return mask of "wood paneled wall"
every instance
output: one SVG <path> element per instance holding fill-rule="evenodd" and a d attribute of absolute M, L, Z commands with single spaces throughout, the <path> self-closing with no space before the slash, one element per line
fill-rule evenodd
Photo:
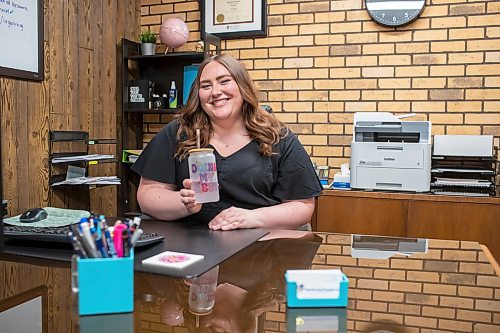
<path fill-rule="evenodd" d="M 49 130 L 87 130 L 92 138 L 119 138 L 120 118 L 117 112 L 117 102 L 121 102 L 121 90 L 117 89 L 120 61 L 119 41 L 124 37 L 137 40 L 140 30 L 140 0 L 45 0 L 44 11 L 45 81 L 36 82 L 4 77 L 0 77 L 0 99 L 2 162 L 3 198 L 9 200 L 8 208 L 11 215 L 19 213 L 31 207 L 52 205 L 56 207 L 85 208 L 101 213 L 115 215 L 118 189 L 115 185 L 90 190 L 90 207 L 84 207 L 89 203 L 87 190 L 76 196 L 77 188 L 67 191 L 50 189 L 48 156 L 49 150 Z M 90 167 L 89 175 L 116 175 L 117 164 L 103 164 Z M 115 145 L 97 145 L 90 152 L 120 155 Z"/>

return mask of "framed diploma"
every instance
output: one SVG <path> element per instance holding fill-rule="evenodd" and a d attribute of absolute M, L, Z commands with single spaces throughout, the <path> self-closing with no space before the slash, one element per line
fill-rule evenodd
<path fill-rule="evenodd" d="M 230 39 L 246 37 L 267 36 L 267 19 L 266 0 L 200 0 L 202 17 L 201 24 L 202 37 L 207 33 L 211 34 L 223 39 Z"/>

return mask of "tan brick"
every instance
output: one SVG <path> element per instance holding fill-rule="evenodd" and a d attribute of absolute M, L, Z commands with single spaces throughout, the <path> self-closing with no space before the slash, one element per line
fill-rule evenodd
<path fill-rule="evenodd" d="M 313 67 L 314 62 L 313 58 L 307 57 L 301 57 L 299 58 L 290 58 L 284 59 L 284 68 L 306 68 Z M 299 77 L 300 75 L 300 70 L 299 72 Z"/>
<path fill-rule="evenodd" d="M 368 290 L 355 289 L 351 289 L 350 291 L 349 289 L 349 296 L 348 294 L 349 299 L 356 299 L 371 300 L 372 296 L 371 297 L 372 291 Z M 349 270 L 353 268 L 350 267 L 346 267 L 342 268 L 343 273 L 345 269 Z"/>
<path fill-rule="evenodd" d="M 395 44 L 380 44 L 376 43 L 378 44 L 371 44 L 363 45 L 362 48 L 362 53 L 366 55 L 369 54 L 377 54 L 375 55 L 383 54 L 393 54 L 395 51 Z"/>
<path fill-rule="evenodd" d="M 273 4 L 268 5 L 268 15 L 285 14 L 294 13 L 298 12 L 299 8 L 299 4 L 293 4 L 287 3 L 289 4 Z"/>
<path fill-rule="evenodd" d="M 499 63 L 500 61 L 500 52 L 486 52 L 485 61 L 485 62 L 492 63 Z"/>
<path fill-rule="evenodd" d="M 453 285 L 434 284 L 430 283 L 425 283 L 423 287 L 423 292 L 425 293 L 443 295 L 450 295 L 455 296 L 457 292 L 457 287 Z"/>
<path fill-rule="evenodd" d="M 429 67 L 427 66 L 406 66 L 402 67 L 396 67 L 395 77 L 424 77 L 428 76 L 429 72 Z"/>
<path fill-rule="evenodd" d="M 466 285 L 475 285 L 476 283 L 476 278 L 474 275 L 466 274 L 444 273 L 442 273 L 441 280 L 441 282 L 453 284 Z"/>
<path fill-rule="evenodd" d="M 377 88 L 377 79 L 348 79 L 346 80 L 345 81 L 345 88 L 348 89 L 373 89 Z"/>
<path fill-rule="evenodd" d="M 460 332 L 458 331 L 465 332 L 472 332 L 472 324 L 473 323 L 454 320 L 450 320 L 440 319 L 439 322 L 438 328 L 443 329 L 453 330 L 455 332 Z"/>
<path fill-rule="evenodd" d="M 281 91 L 277 92 L 271 91 L 268 93 L 268 97 L 270 101 L 296 101 L 297 99 L 297 92 L 291 91 Z"/>
<path fill-rule="evenodd" d="M 387 310 L 387 303 L 383 302 L 374 302 L 358 300 L 356 303 L 356 308 L 360 310 L 364 310 L 380 312 L 386 312 Z"/>
<path fill-rule="evenodd" d="M 412 271 L 407 271 L 407 280 L 409 281 L 430 282 L 439 282 L 439 274 L 435 272 Z"/>
<path fill-rule="evenodd" d="M 430 66 L 430 76 L 448 76 L 446 77 L 455 76 L 463 76 L 465 72 L 465 67 L 462 65 L 448 65 L 444 66 Z"/>
<path fill-rule="evenodd" d="M 467 41 L 467 51 L 494 51 L 498 50 L 498 40 L 484 40 L 484 39 L 480 41 L 475 40 L 471 40 Z"/>
<path fill-rule="evenodd" d="M 311 80 L 285 80 L 287 81 L 283 81 L 283 89 L 286 90 L 309 90 L 313 89 L 313 81 Z"/>
<path fill-rule="evenodd" d="M 500 300 L 481 300 L 477 299 L 476 302 L 476 308 L 474 309 L 479 310 L 492 311 L 496 312 L 500 311 Z"/>
<path fill-rule="evenodd" d="M 362 100 L 368 100 L 366 101 L 375 100 L 393 100 L 394 94 L 393 90 L 364 90 L 360 93 L 362 93 Z"/>
<path fill-rule="evenodd" d="M 332 100 L 359 100 L 360 98 L 360 91 L 358 90 L 344 90 L 342 91 L 330 91 L 329 95 L 329 99 Z"/>
<path fill-rule="evenodd" d="M 344 111 L 344 103 L 342 102 L 335 102 L 331 101 L 329 102 L 315 102 L 314 105 L 314 111 L 316 112 L 321 111 L 342 112 Z M 336 114 L 330 114 L 329 119 L 330 122 L 334 122 L 336 121 L 331 120 L 336 118 L 340 115 L 338 113 Z"/>
<path fill-rule="evenodd" d="M 359 45 L 370 43 L 377 43 L 378 41 L 378 34 L 376 33 L 351 33 L 346 35 L 346 43 L 349 44 L 361 44 Z"/>
<path fill-rule="evenodd" d="M 300 4 L 300 13 L 309 12 L 315 13 L 320 12 L 325 12 L 330 10 L 330 5 L 328 1 L 322 1 L 324 2 L 319 2 L 309 3 L 305 2 Z"/>
<path fill-rule="evenodd" d="M 444 102 L 412 102 L 412 111 L 415 112 L 445 112 L 446 103 Z"/>
<path fill-rule="evenodd" d="M 340 256 L 332 255 L 328 255 L 327 258 L 327 264 L 333 264 L 341 266 L 357 266 L 356 261 L 356 259 L 351 257 Z"/>
<path fill-rule="evenodd" d="M 285 113 L 281 112 L 279 113 L 274 113 L 277 118 L 283 122 L 289 124 L 297 122 L 297 114 L 295 113 Z"/>
<path fill-rule="evenodd" d="M 271 80 L 267 80 L 265 81 L 255 81 L 257 87 L 260 91 L 273 90 L 283 90 L 283 82 L 279 80 L 274 80 L 276 81 Z"/>
<path fill-rule="evenodd" d="M 420 317 L 410 316 L 406 315 L 405 318 L 404 323 L 407 325 L 422 327 L 437 328 L 437 320 L 433 318 L 428 318 Z"/>
<path fill-rule="evenodd" d="M 389 31 L 383 34 L 379 34 L 379 42 L 383 43 L 392 42 L 396 42 L 398 43 L 411 41 L 412 39 L 412 31 L 396 30 L 398 31 Z"/>
<path fill-rule="evenodd" d="M 409 55 L 381 55 L 379 58 L 379 65 L 382 66 L 388 66 L 392 65 L 396 66 L 405 65 L 410 65 L 411 63 L 411 56 Z"/>
<path fill-rule="evenodd" d="M 455 17 L 432 18 L 431 23 L 431 28 L 434 29 L 444 28 L 447 29 L 454 27 L 465 27 L 466 25 L 466 18 L 464 17 L 459 16 Z"/>
<path fill-rule="evenodd" d="M 458 289 L 458 295 L 461 296 L 465 296 L 479 298 L 489 298 L 493 297 L 493 289 L 491 288 L 473 287 L 463 286 L 459 286 Z"/>
<path fill-rule="evenodd" d="M 323 100 L 324 101 L 328 100 L 328 91 L 318 91 L 314 90 L 316 91 L 299 91 L 299 100 L 304 101 L 308 100 L 315 101 Z"/>
<path fill-rule="evenodd" d="M 165 4 L 167 5 L 150 6 L 149 9 L 149 14 L 156 14 L 169 13 L 174 11 L 174 7 L 173 4 Z M 143 6 L 141 9 L 144 8 Z"/>
<path fill-rule="evenodd" d="M 437 29 L 433 30 L 429 30 L 415 31 L 413 36 L 413 40 L 416 41 L 430 41 L 443 40 L 447 40 L 448 38 L 448 30 L 444 29 Z"/>
<path fill-rule="evenodd" d="M 434 124 L 462 124 L 464 123 L 464 119 L 463 115 L 459 114 L 430 114 L 429 117 L 429 121 L 430 121 Z"/>
<path fill-rule="evenodd" d="M 492 266 L 488 263 L 460 263 L 460 272 L 465 273 L 471 273 L 494 274 L 493 271 L 494 273 Z M 467 114 L 466 117 L 466 123 L 468 123 L 467 118 Z"/>
<path fill-rule="evenodd" d="M 395 93 L 395 99 L 398 100 L 427 100 L 428 96 L 428 91 L 426 90 L 396 90 Z"/>
<path fill-rule="evenodd" d="M 374 272 L 374 278 L 380 279 L 395 280 L 405 280 L 406 275 L 404 270 L 396 270 L 392 269 L 388 270 L 382 269 L 376 269 Z"/>
<path fill-rule="evenodd" d="M 294 46 L 313 45 L 314 43 L 314 36 L 296 36 L 290 37 L 286 36 L 288 37 L 284 37 L 284 45 L 287 46 Z"/>
<path fill-rule="evenodd" d="M 249 73 L 252 79 L 255 80 L 263 80 L 268 78 L 268 74 L 266 70 L 249 70 Z"/>
<path fill-rule="evenodd" d="M 500 89 L 467 89 L 466 92 L 466 99 L 471 100 L 498 100 L 499 92 L 500 94 Z M 487 117 L 491 117 L 493 116 L 489 116 Z M 477 117 L 477 115 L 474 116 Z"/>
<path fill-rule="evenodd" d="M 327 137 L 323 135 L 299 135 L 299 139 L 302 144 L 307 145 L 326 145 L 327 143 Z M 300 119 L 299 117 L 298 121 L 301 122 L 316 122 L 316 120 L 314 121 L 308 121 L 308 117 L 306 116 L 316 116 L 313 114 L 299 114 Z M 327 263 L 331 263 L 331 261 L 330 261 L 327 256 Z"/>
<path fill-rule="evenodd" d="M 490 323 L 492 319 L 492 317 L 491 313 L 477 311 L 465 310 L 457 310 L 457 319 L 472 321 Z"/>
<path fill-rule="evenodd" d="M 298 54 L 298 48 L 296 47 L 283 47 L 279 48 L 270 48 L 269 51 L 269 57 L 273 58 L 277 58 L 296 57 Z"/>
<path fill-rule="evenodd" d="M 500 288 L 500 278 L 497 276 L 484 276 L 481 275 L 477 276 L 477 284 L 483 286 L 488 286 L 493 287 Z"/>
<path fill-rule="evenodd" d="M 270 70 L 268 71 L 269 79 L 296 79 L 298 78 L 297 73 L 298 73 L 297 69 L 287 69 L 285 70 Z"/>
<path fill-rule="evenodd" d="M 272 37 L 277 37 L 283 40 L 283 37 L 280 36 L 294 36 L 298 35 L 298 26 L 293 26 L 287 25 L 285 26 L 273 26 L 269 27 L 269 36 Z"/>
<path fill-rule="evenodd" d="M 392 324 L 402 325 L 403 321 L 403 316 L 394 314 L 384 313 L 373 312 L 371 318 L 372 322 L 389 322 Z M 363 329 L 362 332 L 367 332 L 367 331 Z M 347 330 L 350 332 L 353 330 Z"/>
<path fill-rule="evenodd" d="M 361 72 L 360 68 L 330 68 L 329 73 L 329 77 L 332 78 L 351 78 L 355 77 L 357 78 L 361 76 Z"/>
<path fill-rule="evenodd" d="M 422 14 L 421 17 L 440 17 L 447 16 L 448 14 L 448 5 L 453 2 L 460 2 L 457 0 L 448 0 L 444 1 L 440 0 L 436 0 L 433 2 L 433 6 L 427 7 Z M 446 6 L 442 5 L 438 5 L 441 4 L 446 4 Z"/>
<path fill-rule="evenodd" d="M 474 300 L 469 298 L 457 297 L 440 296 L 440 305 L 449 307 L 454 308 L 472 309 L 474 306 Z"/>
<path fill-rule="evenodd" d="M 379 102 L 378 105 L 378 111 L 383 112 L 409 112 L 411 108 L 410 102 Z"/>
<path fill-rule="evenodd" d="M 456 310 L 451 308 L 437 307 L 423 306 L 422 309 L 422 315 L 425 316 L 433 317 L 446 318 L 451 318 L 451 319 L 455 318 Z"/>
<path fill-rule="evenodd" d="M 359 279 L 358 282 L 357 288 L 365 289 L 384 290 L 388 290 L 388 281 L 377 280 L 365 279 Z"/>
<path fill-rule="evenodd" d="M 161 24 L 161 15 L 151 15 L 149 16 L 145 16 L 141 17 L 141 24 L 142 26 L 153 25 L 157 25 Z"/>
<path fill-rule="evenodd" d="M 376 259 L 358 259 L 358 265 L 362 267 L 374 267 L 385 268 L 389 268 L 389 262 L 388 260 Z"/>
<path fill-rule="evenodd" d="M 406 295 L 406 303 L 416 304 L 429 305 L 438 305 L 439 296 L 438 298 L 438 296 L 422 294 L 421 293 L 417 294 L 413 294 L 409 293 L 407 294 Z"/>
<path fill-rule="evenodd" d="M 386 89 L 397 88 L 399 89 L 410 88 L 410 84 L 411 82 L 410 78 L 398 79 L 393 78 L 387 79 L 382 78 L 378 80 L 378 86 L 382 89 Z M 369 89 L 374 88 L 371 86 L 369 87 L 365 87 Z"/>
<path fill-rule="evenodd" d="M 476 261 L 477 259 L 477 252 L 475 251 L 452 250 L 444 250 L 442 254 L 443 254 L 443 259 L 446 260 L 471 261 Z"/>
<path fill-rule="evenodd" d="M 256 48 L 271 47 L 281 47 L 283 44 L 283 38 L 281 37 L 267 37 L 265 38 L 260 38 L 253 40 Z"/>
<path fill-rule="evenodd" d="M 489 39 L 490 38 L 500 37 L 500 27 L 486 27 L 486 35 Z"/>
<path fill-rule="evenodd" d="M 464 51 L 466 50 L 465 46 L 466 46 L 464 41 L 448 41 L 444 42 L 433 42 L 431 45 L 431 52 L 451 52 Z"/>
<path fill-rule="evenodd" d="M 284 23 L 288 25 L 289 24 L 301 24 L 314 23 L 315 18 L 314 14 L 308 13 L 306 14 L 288 14 L 284 15 Z"/>
<path fill-rule="evenodd" d="M 420 315 L 420 307 L 419 305 L 399 304 L 389 304 L 389 312 L 401 314 L 405 314 Z"/>
<path fill-rule="evenodd" d="M 391 302 L 400 303 L 404 301 L 404 293 L 397 292 L 381 291 L 373 291 L 373 300 L 378 301 L 376 300 Z"/>
<path fill-rule="evenodd" d="M 324 80 L 316 79 L 318 80 L 314 80 L 314 89 L 344 89 L 344 80 L 336 80 L 332 79 Z"/>
<path fill-rule="evenodd" d="M 484 104 L 484 111 L 487 112 L 499 112 L 500 110 L 500 103 L 497 101 L 493 102 L 489 102 L 485 101 Z"/>
<path fill-rule="evenodd" d="M 481 87 L 482 85 L 482 78 L 480 77 L 459 77 L 457 78 L 448 78 L 448 84 L 447 84 L 449 88 L 464 88 L 477 87 Z"/>
<path fill-rule="evenodd" d="M 448 56 L 448 62 L 451 64 L 462 63 L 466 64 L 473 63 L 482 63 L 484 57 L 482 52 L 471 52 L 469 53 L 449 53 Z"/>
<path fill-rule="evenodd" d="M 447 62 L 447 55 L 445 54 L 415 54 L 417 55 L 413 55 L 413 64 L 416 65 L 420 65 L 439 64 L 446 64 Z"/>
<path fill-rule="evenodd" d="M 450 29 L 449 32 L 449 38 L 450 40 L 459 39 L 480 39 L 484 38 L 485 34 L 485 32 L 484 28 L 466 28 L 464 29 Z"/>
<path fill-rule="evenodd" d="M 346 102 L 345 105 L 345 111 L 350 112 L 361 112 L 376 111 L 377 105 L 375 102 Z M 348 122 L 352 124 L 352 121 Z"/>
<path fill-rule="evenodd" d="M 484 78 L 485 81 L 484 86 L 487 87 L 500 87 L 500 76 L 496 76 L 498 77 L 488 77 Z"/>
<path fill-rule="evenodd" d="M 363 77 L 394 77 L 394 67 L 383 67 L 379 66 L 381 67 L 368 67 L 362 68 Z"/>
<path fill-rule="evenodd" d="M 429 51 L 429 43 L 425 42 L 416 42 L 414 43 L 400 43 L 396 44 L 396 53 L 407 53 L 411 54 L 420 53 L 428 53 Z"/>
<path fill-rule="evenodd" d="M 458 264 L 457 262 L 449 261 L 437 261 L 429 260 L 431 261 L 426 261 L 424 264 L 424 268 L 426 271 L 447 272 L 458 272 Z"/>
<path fill-rule="evenodd" d="M 318 34 L 325 34 L 329 33 L 330 29 L 330 28 L 329 24 L 325 23 L 326 24 L 304 24 L 300 25 L 299 29 L 299 33 L 300 35 L 304 35 L 313 34 L 313 35 Z"/>
<path fill-rule="evenodd" d="M 463 100 L 464 98 L 464 90 L 462 89 L 430 89 L 429 94 L 430 100 Z"/>
<path fill-rule="evenodd" d="M 314 56 L 312 57 L 328 56 L 329 54 L 329 47 L 327 46 L 311 46 L 307 47 L 301 47 L 299 50 L 299 55 L 302 57 L 307 57 Z"/>
<path fill-rule="evenodd" d="M 423 88 L 444 88 L 446 85 L 446 78 L 413 78 L 412 81 L 412 86 L 414 89 Z"/>
<path fill-rule="evenodd" d="M 500 75 L 500 66 L 497 64 L 484 64 L 482 65 L 471 65 L 467 66 L 467 75 Z"/>
<path fill-rule="evenodd" d="M 378 61 L 377 57 L 375 56 L 348 56 L 350 57 L 346 57 L 346 66 L 350 67 L 355 66 L 376 66 Z"/>
<path fill-rule="evenodd" d="M 408 282 L 394 281 L 390 281 L 390 290 L 392 291 L 396 291 L 417 292 L 421 292 L 422 288 L 422 283 Z"/>
<path fill-rule="evenodd" d="M 494 25 L 498 24 L 498 23 L 500 19 L 500 15 L 499 14 L 495 14 L 493 15 L 478 15 L 472 16 L 472 15 L 468 17 L 468 26 L 485 26 Z"/>
<path fill-rule="evenodd" d="M 269 61 L 268 56 L 268 49 L 251 49 L 247 50 L 243 49 L 241 50 L 240 51 L 240 59 L 250 59 L 267 58 L 264 60 L 260 60 L 263 62 Z M 275 61 L 274 58 L 273 61 Z M 281 65 L 281 63 L 278 64 Z"/>
<path fill-rule="evenodd" d="M 298 71 L 300 80 L 301 79 L 316 78 L 327 78 L 329 77 L 329 73 L 327 69 L 315 68 L 308 69 L 300 68 Z"/>
<path fill-rule="evenodd" d="M 343 45 L 339 46 L 331 46 L 330 48 L 329 55 L 331 56 L 335 56 L 356 55 L 360 55 L 361 53 L 361 45 Z"/>

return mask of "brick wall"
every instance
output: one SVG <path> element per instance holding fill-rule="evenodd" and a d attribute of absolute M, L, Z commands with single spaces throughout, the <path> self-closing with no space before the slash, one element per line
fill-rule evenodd
<path fill-rule="evenodd" d="M 381 27 L 371 20 L 362 0 L 323 1 L 317 0 L 268 0 L 268 37 L 224 41 L 221 48 L 244 62 L 260 90 L 263 102 L 272 106 L 277 116 L 295 131 L 315 162 L 336 168 L 349 160 L 353 115 L 357 111 L 415 112 L 414 120 L 431 120 L 434 134 L 491 134 L 495 136 L 495 146 L 500 144 L 500 1 L 450 0 L 427 0 L 427 5 L 421 17 L 409 25 L 398 29 Z M 181 50 L 193 51 L 200 36 L 200 15 L 198 1 L 180 0 L 142 0 L 142 25 L 156 32 L 165 17 L 177 17 L 186 21 L 191 31 L 189 42 Z M 159 128 L 160 116 L 153 116 L 145 126 L 149 138 Z"/>

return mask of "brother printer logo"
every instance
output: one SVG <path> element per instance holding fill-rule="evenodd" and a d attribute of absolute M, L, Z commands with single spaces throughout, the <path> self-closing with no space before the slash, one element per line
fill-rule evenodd
<path fill-rule="evenodd" d="M 384 157 L 384 161 L 395 161 L 395 158 L 389 157 Z"/>

